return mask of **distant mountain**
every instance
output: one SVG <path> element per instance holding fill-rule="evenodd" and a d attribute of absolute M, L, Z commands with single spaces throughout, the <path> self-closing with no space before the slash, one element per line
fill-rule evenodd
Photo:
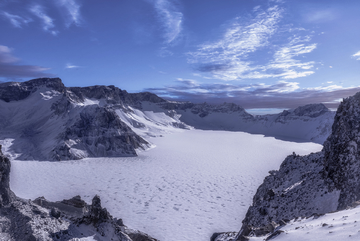
<path fill-rule="evenodd" d="M 240 131 L 271 136 L 281 139 L 304 142 L 309 141 L 322 143 L 330 133 L 334 114 L 321 104 L 308 105 L 274 115 L 253 116 L 248 113 L 240 106 L 230 103 L 215 105 L 168 101 L 148 92 L 132 94 L 113 86 L 69 87 L 65 87 L 59 78 L 41 78 L 23 82 L 9 82 L 0 84 L 0 141 L 6 152 L 16 159 L 57 160 L 80 159 L 86 157 L 102 157 L 135 156 L 138 149 L 145 149 L 151 147 L 151 143 L 146 139 L 182 129 L 192 129 Z"/>

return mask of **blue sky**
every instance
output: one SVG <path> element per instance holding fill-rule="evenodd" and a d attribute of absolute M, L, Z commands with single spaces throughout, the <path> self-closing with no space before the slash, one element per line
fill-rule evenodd
<path fill-rule="evenodd" d="M 67 86 L 113 85 L 131 92 L 149 91 L 170 99 L 212 103 L 233 102 L 247 108 L 275 109 L 291 108 L 310 103 L 323 102 L 334 109 L 341 99 L 360 91 L 360 1 L 348 0 L 161 0 L 1 0 L 0 5 L 0 81 L 23 81 L 38 77 L 60 77 Z"/>

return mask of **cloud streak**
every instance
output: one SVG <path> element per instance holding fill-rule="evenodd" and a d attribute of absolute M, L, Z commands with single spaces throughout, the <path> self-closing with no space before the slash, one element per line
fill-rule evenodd
<path fill-rule="evenodd" d="M 33 5 L 29 10 L 42 21 L 43 26 L 43 30 L 52 34 L 53 35 L 57 35 L 58 33 L 58 31 L 52 29 L 55 27 L 54 20 L 46 14 L 43 7 L 39 5 Z"/>
<path fill-rule="evenodd" d="M 9 47 L 0 45 L 0 77 L 12 79 L 14 78 L 33 77 L 37 77 L 51 76 L 53 75 L 49 74 L 43 72 L 49 69 L 38 66 L 32 65 L 23 65 L 17 64 L 20 60 L 12 55 L 11 53 L 11 49 Z"/>
<path fill-rule="evenodd" d="M 360 60 L 360 51 L 359 51 L 353 55 L 351 56 L 357 59 L 355 60 Z"/>
<path fill-rule="evenodd" d="M 183 14 L 179 11 L 175 5 L 173 4 L 174 0 L 154 0 L 154 6 L 157 12 L 157 14 L 160 20 L 163 25 L 164 32 L 164 36 L 163 36 L 165 45 L 166 44 L 173 44 L 175 41 L 180 35 L 182 31 Z"/>
<path fill-rule="evenodd" d="M 27 24 L 33 20 L 31 19 L 24 18 L 22 17 L 17 15 L 11 14 L 7 12 L 4 11 L 0 14 L 3 16 L 10 21 L 10 22 L 14 27 L 18 28 L 22 28 L 22 26 Z"/>
<path fill-rule="evenodd" d="M 221 39 L 217 42 L 200 45 L 197 51 L 188 53 L 188 62 L 194 65 L 197 71 L 210 73 L 214 78 L 226 81 L 248 79 L 277 78 L 286 79 L 293 79 L 310 75 L 315 72 L 311 70 L 314 66 L 315 62 L 311 61 L 305 62 L 296 58 L 309 53 L 316 49 L 317 45 L 309 43 L 311 39 L 311 36 L 300 37 L 292 34 L 287 43 L 283 43 L 278 45 L 270 44 L 270 39 L 278 35 L 280 24 L 284 10 L 277 6 L 273 6 L 264 11 L 260 7 L 254 8 L 255 16 L 251 20 L 245 21 L 241 18 L 234 19 L 232 23 L 228 25 L 226 30 Z M 267 56 L 269 52 L 273 52 L 271 60 L 264 64 L 259 64 L 252 59 L 256 56 L 259 61 L 259 55 L 258 51 L 262 51 L 260 55 Z M 281 35 L 285 32 L 282 28 Z M 293 29 L 288 29 L 288 32 L 293 31 Z"/>
<path fill-rule="evenodd" d="M 300 88 L 299 83 L 295 82 L 280 81 L 272 85 L 262 84 L 237 85 L 229 84 L 200 84 L 193 80 L 177 79 L 177 84 L 161 88 L 149 88 L 145 91 L 149 91 L 169 99 L 183 101 L 191 101 L 196 103 L 203 102 L 213 103 L 232 102 L 238 104 L 247 109 L 258 108 L 295 108 L 299 106 L 314 103 L 323 103 L 330 108 L 336 108 L 339 103 L 339 99 L 347 97 L 360 91 L 360 86 L 348 88 L 344 88 L 340 86 L 335 85 L 312 88 Z"/>

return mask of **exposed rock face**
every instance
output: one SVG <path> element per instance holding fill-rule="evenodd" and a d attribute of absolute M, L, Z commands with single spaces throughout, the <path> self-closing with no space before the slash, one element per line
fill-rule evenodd
<path fill-rule="evenodd" d="M 240 231 L 234 240 L 247 240 L 246 236 L 260 236 L 274 232 L 274 236 L 278 227 L 284 224 L 291 219 L 325 213 L 343 209 L 351 205 L 360 199 L 360 188 L 359 184 L 360 172 L 360 161 L 358 147 L 360 143 L 360 92 L 354 96 L 346 99 L 341 104 L 336 114 L 334 123 L 332 127 L 332 134 L 328 137 L 321 152 L 315 153 L 305 156 L 298 156 L 294 154 L 287 157 L 281 165 L 279 171 L 269 171 L 270 175 L 266 177 L 263 183 L 258 189 L 254 197 L 252 206 L 249 208 Z M 313 110 L 311 115 L 319 115 L 324 111 L 319 107 L 309 106 Z M 302 107 L 293 112 L 299 115 L 305 115 Z"/>
<path fill-rule="evenodd" d="M 97 196 L 94 197 L 91 205 L 86 204 L 78 195 L 71 199 L 58 202 L 50 202 L 43 198 L 39 198 L 33 201 L 20 199 L 13 194 L 9 187 L 10 160 L 3 155 L 0 147 L 0 173 L 1 177 L 0 190 L 1 199 L 0 202 L 0 240 L 15 241 L 23 240 L 36 241 L 51 241 L 55 240 L 68 241 L 90 238 L 102 241 L 108 241 L 112 240 L 123 241 L 155 241 L 157 240 L 139 231 L 130 229 L 125 226 L 121 219 L 115 219 L 108 213 L 106 209 L 101 207 L 101 199 Z"/>
<path fill-rule="evenodd" d="M 2 150 L 1 152 L 2 147 L 0 144 L 0 207 L 4 207 L 2 206 L 7 205 L 14 199 L 14 195 L 10 189 L 9 184 L 9 177 L 11 164 L 9 159 L 3 155 Z"/>
<path fill-rule="evenodd" d="M 88 156 L 95 157 L 101 157 L 105 156 L 109 157 L 130 156 L 136 156 L 135 148 L 140 148 L 144 145 L 148 144 L 145 140 L 140 137 L 129 127 L 119 119 L 119 117 L 110 109 L 93 105 L 91 106 L 86 106 L 80 114 L 80 118 L 72 125 L 68 127 L 61 135 L 61 140 L 63 140 L 53 151 L 54 159 L 60 160 L 73 159 L 80 159 Z"/>
<path fill-rule="evenodd" d="M 360 92 L 355 95 L 344 100 L 337 111 L 332 129 L 332 133 L 324 144 L 325 158 L 325 169 L 326 171 L 324 176 L 334 182 L 336 189 L 341 190 L 338 208 L 339 210 L 345 208 L 352 203 L 360 199 L 360 154 L 359 150 L 360 140 Z"/>

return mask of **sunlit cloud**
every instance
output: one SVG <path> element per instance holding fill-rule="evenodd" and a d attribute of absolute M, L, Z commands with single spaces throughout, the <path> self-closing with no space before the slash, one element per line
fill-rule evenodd
<path fill-rule="evenodd" d="M 279 81 L 274 84 L 256 83 L 258 84 L 237 85 L 225 83 L 219 83 L 205 84 L 189 79 L 184 79 L 178 78 L 175 84 L 161 88 L 148 88 L 146 90 L 167 98 L 180 101 L 191 101 L 197 103 L 204 102 L 213 103 L 232 102 L 240 105 L 245 108 L 294 108 L 303 105 L 314 103 L 324 103 L 330 108 L 336 108 L 339 103 L 339 99 L 352 95 L 360 91 L 360 86 L 346 88 L 338 85 L 332 85 L 310 88 L 301 88 L 298 82 Z"/>
<path fill-rule="evenodd" d="M 43 7 L 39 5 L 33 5 L 30 9 L 30 11 L 42 21 L 43 26 L 43 30 L 50 33 L 54 35 L 58 35 L 58 31 L 52 29 L 55 27 L 54 20 L 46 14 Z"/>
<path fill-rule="evenodd" d="M 77 25 L 75 26 L 80 26 L 82 21 L 82 18 L 80 10 L 80 4 L 78 4 L 76 0 L 56 0 L 57 4 L 58 4 L 62 7 L 65 8 L 67 17 L 66 22 L 67 27 L 68 27 L 72 24 Z"/>
<path fill-rule="evenodd" d="M 180 35 L 182 31 L 183 14 L 177 9 L 177 7 L 173 4 L 174 0 L 154 0 L 154 5 L 158 15 L 163 25 L 164 33 L 164 43 L 167 44 L 172 44 Z"/>
<path fill-rule="evenodd" d="M 351 56 L 357 59 L 355 60 L 360 60 L 360 51 L 358 52 L 353 55 Z"/>
<path fill-rule="evenodd" d="M 13 51 L 10 48 L 6 46 L 0 45 L 0 77 L 3 78 L 13 79 L 14 78 L 31 77 L 35 77 L 51 76 L 53 75 L 49 74 L 43 72 L 49 69 L 48 68 L 32 65 L 24 65 L 18 64 L 20 61 L 20 59 L 13 56 L 11 52 Z"/>
<path fill-rule="evenodd" d="M 25 18 L 18 15 L 11 14 L 7 12 L 4 11 L 0 14 L 3 16 L 10 21 L 10 22 L 13 26 L 18 28 L 22 28 L 22 26 L 27 24 L 33 20 L 30 18 Z"/>

